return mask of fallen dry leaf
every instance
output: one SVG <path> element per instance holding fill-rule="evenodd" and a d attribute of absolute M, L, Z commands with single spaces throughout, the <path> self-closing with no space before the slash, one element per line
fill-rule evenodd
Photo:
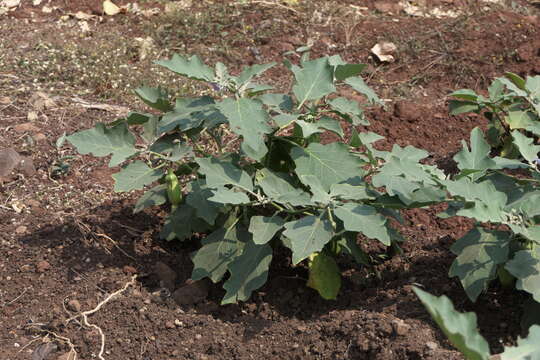
<path fill-rule="evenodd" d="M 109 0 L 105 0 L 103 3 L 103 10 L 106 15 L 113 16 L 118 14 L 121 10 L 120 8 Z"/>
<path fill-rule="evenodd" d="M 79 20 L 89 20 L 94 18 L 98 16 L 90 14 L 89 14 L 82 11 L 78 11 L 77 13 L 73 14 L 70 13 L 69 15 Z"/>
<path fill-rule="evenodd" d="M 376 56 L 378 60 L 382 62 L 386 62 L 390 63 L 395 61 L 395 59 L 393 55 L 397 50 L 397 48 L 395 44 L 390 42 L 380 42 L 382 43 L 377 43 L 371 50 L 372 54 Z"/>
<path fill-rule="evenodd" d="M 0 2 L 0 6 L 3 6 L 9 8 L 16 7 L 20 5 L 20 0 L 4 0 Z"/>

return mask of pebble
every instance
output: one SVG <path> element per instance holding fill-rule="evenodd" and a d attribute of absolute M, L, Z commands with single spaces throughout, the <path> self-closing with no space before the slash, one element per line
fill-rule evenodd
<path fill-rule="evenodd" d="M 72 311 L 78 313 L 81 311 L 81 305 L 78 300 L 74 299 L 72 300 L 70 300 L 67 304 L 67 308 Z"/>
<path fill-rule="evenodd" d="M 42 273 L 50 269 L 51 267 L 51 266 L 47 261 L 43 260 L 43 261 L 38 262 L 36 266 L 36 270 L 38 273 Z"/>
<path fill-rule="evenodd" d="M 176 272 L 171 269 L 168 265 L 162 262 L 157 262 L 154 267 L 154 272 L 158 277 L 163 287 L 168 289 L 172 291 L 174 289 L 177 276 Z"/>
<path fill-rule="evenodd" d="M 196 334 L 195 337 L 196 340 L 198 340 L 202 339 L 202 335 L 200 334 Z"/>
<path fill-rule="evenodd" d="M 394 319 L 396 320 L 392 321 L 392 326 L 394 331 L 396 335 L 400 336 L 404 336 L 410 331 L 411 327 L 411 326 L 407 324 L 404 320 L 400 319 Z"/>
<path fill-rule="evenodd" d="M 21 226 L 20 226 L 15 229 L 15 233 L 18 234 L 23 234 L 27 232 L 27 227 L 23 225 Z"/>
<path fill-rule="evenodd" d="M 426 342 L 426 347 L 431 350 L 435 350 L 439 347 L 438 346 L 435 342 L 431 341 L 427 341 L 429 342 Z"/>
<path fill-rule="evenodd" d="M 174 324 L 176 326 L 180 327 L 184 325 L 183 322 L 177 319 L 175 319 Z"/>
<path fill-rule="evenodd" d="M 41 142 L 47 140 L 47 136 L 46 135 L 42 133 L 38 133 L 33 136 L 34 141 L 39 142 Z"/>
<path fill-rule="evenodd" d="M 40 129 L 30 122 L 25 122 L 27 123 L 22 123 L 14 126 L 14 131 L 18 133 L 31 132 L 35 133 L 39 132 Z"/>
<path fill-rule="evenodd" d="M 174 329 L 176 327 L 174 322 L 170 321 L 166 321 L 165 323 L 165 327 L 168 329 Z"/>
<path fill-rule="evenodd" d="M 125 265 L 123 268 L 123 272 L 126 274 L 131 275 L 137 273 L 137 271 L 135 267 L 129 265 Z"/>
<path fill-rule="evenodd" d="M 182 306 L 196 304 L 202 302 L 208 295 L 210 285 L 207 279 L 203 279 L 193 282 L 189 282 L 185 285 L 177 289 L 172 295 L 172 297 L 178 305 Z"/>

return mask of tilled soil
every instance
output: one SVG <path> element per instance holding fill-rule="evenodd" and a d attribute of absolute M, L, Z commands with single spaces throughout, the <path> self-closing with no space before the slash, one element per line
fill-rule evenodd
<path fill-rule="evenodd" d="M 221 285 L 190 284 L 191 263 L 188 255 L 196 248 L 197 239 L 190 243 L 164 243 L 157 238 L 166 209 L 153 209 L 137 214 L 131 213 L 138 194 L 115 194 L 107 160 L 77 155 L 68 146 L 56 147 L 56 141 L 61 135 L 92 126 L 95 122 L 113 120 L 130 109 L 142 108 L 125 86 L 137 87 L 148 75 L 150 83 L 170 82 L 170 75 L 156 75 L 150 61 L 175 53 L 199 54 L 210 63 L 221 61 L 235 69 L 247 64 L 284 60 L 284 53 L 307 43 L 313 43 L 313 56 L 340 53 L 345 60 L 369 63 L 366 80 L 387 102 L 385 109 L 368 109 L 369 129 L 386 137 L 377 145 L 388 150 L 394 143 L 426 149 L 431 155 L 427 160 L 450 172 L 453 166 L 452 157 L 474 127 L 486 125 L 482 116 L 449 117 L 445 97 L 452 90 L 466 87 L 484 92 L 492 78 L 510 71 L 523 75 L 540 74 L 539 10 L 525 1 L 495 4 L 480 1 L 470 6 L 467 1 L 425 1 L 427 9 L 462 12 L 456 17 L 410 17 L 398 9 L 395 1 L 301 1 L 298 6 L 269 1 L 243 5 L 241 1 L 196 2 L 177 16 L 165 14 L 165 3 L 141 2 L 141 9 L 158 9 L 158 15 L 119 14 L 113 17 L 102 16 L 100 1 L 44 1 L 38 6 L 23 0 L 20 7 L 0 17 L 0 149 L 13 148 L 31 164 L 1 179 L 0 205 L 0 359 L 69 359 L 68 338 L 81 359 L 96 359 L 102 343 L 98 329 L 86 326 L 79 317 L 66 323 L 76 312 L 91 310 L 137 275 L 136 283 L 88 317 L 88 321 L 99 326 L 105 336 L 104 358 L 110 360 L 136 359 L 460 359 L 412 292 L 413 283 L 437 295 L 447 294 L 460 310 L 477 312 L 481 333 L 487 338 L 494 353 L 502 351 L 502 344 L 512 344 L 520 333 L 520 294 L 493 287 L 474 304 L 468 301 L 459 283 L 446 275 L 454 257 L 448 248 L 472 226 L 467 219 L 442 220 L 435 215 L 441 208 L 405 211 L 403 255 L 391 257 L 370 272 L 344 258 L 340 260 L 345 281 L 337 301 L 324 301 L 305 285 L 307 272 L 302 266 L 292 268 L 285 252 L 274 259 L 267 284 L 245 304 L 220 306 Z M 369 56 L 369 48 L 382 39 L 398 45 L 395 63 L 381 65 Z M 286 90 L 291 81 L 280 67 L 267 73 L 264 80 Z M 79 11 L 97 16 L 89 21 L 90 33 L 81 33 L 80 20 L 69 16 Z M 136 38 L 154 37 L 154 46 L 143 60 Z M 373 254 L 383 251 L 378 245 L 361 239 L 364 249 Z M 201 91 L 199 84 L 172 82 L 191 91 Z M 170 292 L 183 286 L 183 297 L 177 300 Z M 124 46 L 122 52 L 110 54 L 115 47 Z M 51 12 L 43 12 L 43 6 L 54 8 Z"/>

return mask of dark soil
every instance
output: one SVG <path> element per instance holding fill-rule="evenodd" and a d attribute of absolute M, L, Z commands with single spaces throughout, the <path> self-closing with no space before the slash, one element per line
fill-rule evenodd
<path fill-rule="evenodd" d="M 305 285 L 306 269 L 290 267 L 287 258 L 274 260 L 267 284 L 244 304 L 219 306 L 223 293 L 219 284 L 201 290 L 188 283 L 186 290 L 203 293 L 190 304 L 179 306 L 164 287 L 163 271 L 173 269 L 172 288 L 184 285 L 192 272 L 189 254 L 197 243 L 165 243 L 157 239 L 166 208 L 131 213 L 138 194 L 114 194 L 107 160 L 77 155 L 68 147 L 56 148 L 55 141 L 63 134 L 92 126 L 95 122 L 113 120 L 129 109 L 142 108 L 129 91 L 142 83 L 174 85 L 182 93 L 205 90 L 200 85 L 176 80 L 170 74 L 157 71 L 150 62 L 177 52 L 200 55 L 210 63 L 221 61 L 235 69 L 247 64 L 284 60 L 283 53 L 312 42 L 314 55 L 339 54 L 349 61 L 370 63 L 365 79 L 387 102 L 386 109 L 368 109 L 369 129 L 386 137 L 379 145 L 387 150 L 394 143 L 424 148 L 432 154 L 428 160 L 450 170 L 453 156 L 474 127 L 486 125 L 480 116 L 449 117 L 445 98 L 450 91 L 465 87 L 484 92 L 492 78 L 510 71 L 523 75 L 540 74 L 539 11 L 524 1 L 495 4 L 480 1 L 470 6 L 468 1 L 424 1 L 428 9 L 438 8 L 463 12 L 458 17 L 429 18 L 387 13 L 398 2 L 305 0 L 296 5 L 275 2 L 193 1 L 193 6 L 174 14 L 165 14 L 165 2 L 141 1 L 141 9 L 160 9 L 153 17 L 128 13 L 89 19 L 90 33 L 82 33 L 78 20 L 67 15 L 82 11 L 101 17 L 101 1 L 66 0 L 44 1 L 37 7 L 29 0 L 22 0 L 20 7 L 0 16 L 0 149 L 12 148 L 34 165 L 1 179 L 0 203 L 0 359 L 68 359 L 67 338 L 73 343 L 80 359 L 96 359 L 100 349 L 100 333 L 75 321 L 64 323 L 77 309 L 90 310 L 137 275 L 137 283 L 89 317 L 89 321 L 100 326 L 105 336 L 105 358 L 109 360 L 138 359 L 460 359 L 410 289 L 414 283 L 435 294 L 449 295 L 459 310 L 477 312 L 481 332 L 488 340 L 493 352 L 501 352 L 503 344 L 512 344 L 520 333 L 520 295 L 493 287 L 474 304 L 467 299 L 459 282 L 446 275 L 454 257 L 448 248 L 472 226 L 467 219 L 442 220 L 436 217 L 437 209 L 405 211 L 403 254 L 380 263 L 373 274 L 343 258 L 344 283 L 337 301 L 324 301 Z M 380 40 L 392 41 L 399 47 L 394 64 L 379 64 L 369 56 L 369 49 Z M 264 81 L 286 89 L 290 81 L 281 67 L 269 72 Z M 154 42 L 146 57 L 141 57 L 139 40 L 150 36 Z M 364 239 L 361 245 L 374 255 L 382 249 Z M 38 90 L 50 98 L 53 103 L 39 104 Z M 42 11 L 44 4 L 54 9 L 49 14 Z M 98 108 L 87 104 L 111 106 Z"/>

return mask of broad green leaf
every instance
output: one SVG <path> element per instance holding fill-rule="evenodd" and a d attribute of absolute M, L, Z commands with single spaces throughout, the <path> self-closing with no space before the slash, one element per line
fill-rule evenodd
<path fill-rule="evenodd" d="M 390 153 L 379 154 L 385 158 L 386 162 L 375 176 L 373 176 L 373 185 L 377 187 L 385 186 L 387 193 L 391 196 L 398 196 L 401 201 L 406 205 L 410 205 L 416 202 L 437 202 L 442 200 L 441 195 L 444 199 L 443 191 L 439 187 L 438 182 L 442 181 L 444 175 L 437 168 L 419 163 L 420 160 L 428 156 L 428 152 L 409 146 L 402 148 L 395 144 Z"/>
<path fill-rule="evenodd" d="M 173 110 L 163 115 L 163 116 L 159 123 L 159 132 L 162 133 L 168 132 L 177 128 L 184 131 L 199 127 L 206 119 L 214 117 L 216 118 L 221 115 L 222 119 L 213 119 L 223 122 L 225 121 L 223 115 L 216 111 L 212 97 L 204 96 L 199 98 L 181 98 L 177 99 Z"/>
<path fill-rule="evenodd" d="M 150 146 L 149 150 L 153 152 L 158 153 L 165 155 L 166 160 L 175 162 L 180 160 L 186 157 L 193 157 L 193 151 L 191 147 L 187 145 L 180 142 L 178 138 L 178 134 L 173 134 L 167 135 L 161 137 L 157 140 Z"/>
<path fill-rule="evenodd" d="M 492 102 L 496 102 L 500 100 L 503 96 L 504 92 L 504 85 L 500 80 L 496 79 L 495 79 L 488 88 L 489 95 L 491 103 Z"/>
<path fill-rule="evenodd" d="M 245 241 L 249 240 L 244 231 L 237 228 L 237 226 L 232 226 L 227 229 L 221 228 L 215 231 L 202 240 L 202 247 L 192 254 L 192 259 L 194 266 L 191 278 L 196 281 L 206 277 L 210 278 L 215 283 L 219 282 L 226 272 L 230 263 L 239 255 L 242 253 Z"/>
<path fill-rule="evenodd" d="M 302 137 L 307 138 L 314 134 L 324 132 L 319 127 L 317 123 L 309 123 L 305 121 L 301 120 L 296 120 L 296 124 L 298 124 L 302 130 Z"/>
<path fill-rule="evenodd" d="M 339 292 L 341 285 L 341 271 L 333 258 L 323 253 L 316 253 L 310 258 L 309 267 L 309 276 L 307 286 L 317 290 L 321 297 L 327 300 L 335 300 Z"/>
<path fill-rule="evenodd" d="M 135 147 L 135 137 L 128 129 L 125 123 L 121 123 L 111 128 L 107 128 L 104 124 L 99 123 L 93 128 L 74 133 L 66 137 L 69 142 L 76 147 L 78 152 L 83 155 L 87 154 L 91 154 L 97 157 L 103 157 L 112 154 L 109 164 L 110 168 L 118 165 L 138 153 L 138 151 Z"/>
<path fill-rule="evenodd" d="M 455 91 L 449 95 L 455 98 L 471 102 L 475 102 L 478 100 L 478 96 L 476 92 L 474 90 L 468 89 L 461 89 L 456 91 Z"/>
<path fill-rule="evenodd" d="M 214 71 L 211 67 L 204 64 L 198 56 L 194 55 L 189 59 L 183 57 L 175 53 L 170 60 L 162 60 L 154 62 L 159 65 L 163 66 L 174 72 L 192 79 L 207 81 L 213 81 L 215 76 Z"/>
<path fill-rule="evenodd" d="M 347 62 L 343 60 L 339 54 L 337 54 L 328 57 L 328 62 L 330 65 L 331 66 L 335 67 L 339 65 L 347 65 Z"/>
<path fill-rule="evenodd" d="M 256 244 L 252 241 L 248 241 L 245 246 L 242 254 L 234 259 L 228 266 L 230 276 L 223 286 L 226 292 L 221 304 L 226 304 L 235 303 L 239 301 L 245 301 L 250 297 L 252 292 L 265 284 L 267 279 L 273 251 L 271 246 L 264 244 Z"/>
<path fill-rule="evenodd" d="M 158 124 L 159 118 L 156 116 L 152 116 L 142 126 L 143 130 L 141 136 L 145 141 L 148 145 L 154 142 L 158 137 Z"/>
<path fill-rule="evenodd" d="M 342 128 L 339 122 L 336 120 L 327 116 L 322 116 L 317 122 L 317 126 L 320 128 L 333 132 L 338 135 L 342 138 L 344 137 L 344 133 Z"/>
<path fill-rule="evenodd" d="M 257 185 L 260 186 L 266 195 L 277 202 L 289 204 L 293 206 L 302 206 L 311 204 L 310 195 L 300 189 L 293 186 L 286 180 L 282 177 L 274 173 L 267 169 L 258 170 L 256 177 Z"/>
<path fill-rule="evenodd" d="M 167 201 L 167 184 L 160 184 L 146 191 L 138 200 L 134 208 L 133 212 L 137 213 L 143 210 L 148 207 L 155 206 L 164 205 Z"/>
<path fill-rule="evenodd" d="M 299 115 L 289 114 L 283 113 L 273 116 L 272 118 L 277 125 L 277 126 L 281 128 L 285 128 L 298 119 Z"/>
<path fill-rule="evenodd" d="M 519 88 L 524 90 L 526 87 L 526 83 L 525 79 L 514 73 L 510 72 L 506 72 L 505 75 L 505 77 L 509 79 L 512 83 L 513 84 Z M 505 78 L 499 78 L 499 82 L 500 81 Z"/>
<path fill-rule="evenodd" d="M 209 201 L 209 199 L 213 194 L 211 190 L 206 186 L 206 182 L 202 179 L 192 181 L 188 186 L 188 193 L 186 197 L 186 203 L 195 209 L 197 216 L 212 226 L 219 213 L 219 205 L 213 202 Z"/>
<path fill-rule="evenodd" d="M 361 77 L 355 77 L 351 78 L 347 78 L 344 82 L 353 88 L 353 89 L 362 94 L 367 98 L 370 103 L 375 104 L 384 105 L 384 103 L 377 95 L 364 81 Z"/>
<path fill-rule="evenodd" d="M 359 205 L 352 203 L 347 203 L 340 206 L 335 209 L 335 215 L 343 221 L 345 230 L 353 232 L 359 232 L 370 238 L 380 240 L 384 245 L 389 246 L 391 242 L 390 235 L 386 226 L 387 219 L 376 211 L 376 209 L 367 205 Z"/>
<path fill-rule="evenodd" d="M 244 68 L 236 80 L 237 82 L 237 86 L 241 86 L 246 84 L 250 82 L 252 78 L 258 76 L 277 64 L 273 61 L 272 63 L 262 64 L 256 64 L 248 67 L 244 67 Z"/>
<path fill-rule="evenodd" d="M 246 204 L 250 202 L 249 197 L 243 192 L 237 191 L 234 189 L 229 189 L 222 187 L 217 188 L 212 190 L 213 195 L 207 199 L 210 201 L 225 204 Z"/>
<path fill-rule="evenodd" d="M 530 92 L 530 96 L 534 98 L 538 98 L 540 95 L 540 75 L 536 75 L 538 76 L 528 76 L 526 79 L 525 86 L 526 90 Z"/>
<path fill-rule="evenodd" d="M 341 81 L 342 81 L 348 78 L 359 75 L 365 68 L 368 65 L 364 64 L 344 64 L 342 65 L 338 65 L 334 67 L 334 76 L 336 80 Z"/>
<path fill-rule="evenodd" d="M 513 347 L 505 347 L 505 351 L 500 355 L 501 360 L 536 360 L 540 359 L 540 326 L 536 325 L 532 325 L 529 329 L 527 338 L 518 337 L 517 342 L 517 346 Z"/>
<path fill-rule="evenodd" d="M 250 84 L 246 86 L 248 97 L 252 97 L 257 95 L 268 90 L 270 90 L 274 89 L 274 87 L 270 85 L 262 84 L 248 83 Z"/>
<path fill-rule="evenodd" d="M 192 227 L 194 224 L 194 209 L 189 206 L 183 204 L 172 210 L 170 214 L 168 215 L 160 232 L 160 238 L 169 241 L 175 240 L 176 239 L 182 241 L 191 238 L 193 234 Z"/>
<path fill-rule="evenodd" d="M 477 127 L 472 130 L 470 137 L 471 146 L 469 151 L 466 141 L 462 141 L 463 149 L 454 156 L 454 160 L 458 163 L 458 168 L 461 170 L 482 170 L 482 172 L 478 172 L 471 175 L 471 179 L 475 180 L 479 178 L 483 175 L 483 171 L 492 168 L 496 168 L 496 164 L 489 156 L 491 149 L 489 145 L 485 140 L 482 131 Z"/>
<path fill-rule="evenodd" d="M 480 334 L 477 329 L 477 319 L 475 314 L 471 312 L 467 313 L 461 313 L 456 311 L 451 301 L 445 296 L 436 297 L 414 286 L 413 290 L 419 298 L 437 324 L 455 347 L 464 355 L 466 360 L 487 360 L 490 355 L 489 346 L 486 340 Z"/>
<path fill-rule="evenodd" d="M 311 255 L 312 253 L 321 251 L 326 244 L 331 240 L 334 234 L 330 221 L 321 218 L 322 216 L 307 216 L 298 220 L 285 223 L 285 230 L 282 234 L 289 239 L 291 243 L 292 257 L 293 264 L 297 264 Z"/>
<path fill-rule="evenodd" d="M 250 191 L 254 190 L 250 176 L 244 171 L 233 165 L 232 163 L 219 160 L 215 158 L 197 158 L 196 161 L 200 167 L 199 172 L 206 176 L 206 183 L 210 188 L 219 187 L 225 185 L 233 185 L 238 186 L 246 190 Z"/>
<path fill-rule="evenodd" d="M 497 79 L 506 86 L 512 93 L 511 95 L 515 96 L 526 97 L 527 93 L 525 90 L 525 80 L 515 74 L 509 72 L 505 74 L 506 78 L 505 76 Z"/>
<path fill-rule="evenodd" d="M 153 116 L 155 115 L 146 113 L 130 112 L 126 118 L 125 120 L 128 124 L 129 125 L 141 125 L 147 122 L 150 118 L 155 117 Z"/>
<path fill-rule="evenodd" d="M 531 164 L 534 160 L 538 158 L 538 154 L 540 151 L 540 146 L 533 144 L 533 138 L 529 138 L 522 134 L 518 131 L 512 131 L 512 136 L 514 140 L 514 143 L 518 148 L 523 157 Z"/>
<path fill-rule="evenodd" d="M 476 112 L 480 110 L 480 106 L 477 103 L 468 101 L 456 100 L 450 100 L 449 103 L 449 109 L 450 115 L 458 115 L 463 113 Z"/>
<path fill-rule="evenodd" d="M 292 68 L 296 81 L 293 87 L 293 92 L 299 104 L 297 108 L 301 108 L 306 101 L 313 100 L 317 100 L 335 91 L 336 90 L 333 84 L 333 69 L 328 63 L 328 58 L 323 57 L 318 59 L 304 62 L 302 68 L 295 66 Z"/>
<path fill-rule="evenodd" d="M 510 110 L 505 118 L 506 123 L 508 123 L 510 129 L 526 129 L 534 126 L 538 124 L 538 116 L 530 111 L 526 110 Z"/>
<path fill-rule="evenodd" d="M 358 245 L 356 239 L 356 233 L 347 233 L 339 240 L 339 244 L 343 250 L 349 254 L 354 258 L 357 263 L 367 266 L 371 266 L 371 262 L 368 254 L 363 251 Z"/>
<path fill-rule="evenodd" d="M 268 152 L 268 149 L 264 143 L 256 148 L 257 149 L 252 148 L 249 144 L 244 141 L 244 142 L 241 143 L 241 149 L 243 153 L 244 154 L 248 157 L 257 161 L 261 162 Z"/>
<path fill-rule="evenodd" d="M 265 139 L 264 135 L 269 133 L 273 130 L 268 123 L 269 119 L 267 112 L 263 108 L 261 102 L 253 99 L 244 98 L 236 99 L 228 98 L 217 104 L 217 108 L 222 112 L 229 121 L 231 130 L 237 134 L 242 136 L 246 144 L 258 154 L 262 151 L 266 153 Z"/>
<path fill-rule="evenodd" d="M 529 218 L 540 215 L 540 191 L 538 190 L 524 189 L 524 186 L 514 182 L 514 186 L 520 186 L 522 191 L 520 193 L 521 196 L 514 201 L 508 204 L 505 210 L 512 213 L 512 208 L 519 213 L 524 214 Z"/>
<path fill-rule="evenodd" d="M 522 290 L 530 293 L 537 302 L 540 302 L 540 246 L 536 245 L 533 250 L 524 250 L 518 251 L 510 261 L 506 264 L 505 269 L 509 271 L 514 276 L 517 278 L 516 287 L 518 290 Z"/>
<path fill-rule="evenodd" d="M 165 112 L 172 110 L 172 106 L 168 99 L 168 94 L 164 89 L 160 88 L 155 88 L 143 86 L 134 90 L 138 97 L 149 106 L 160 111 Z"/>
<path fill-rule="evenodd" d="M 312 194 L 311 201 L 312 203 L 317 204 L 327 205 L 332 202 L 332 198 L 324 188 L 319 178 L 313 175 L 301 175 L 300 179 L 302 183 L 310 188 Z"/>
<path fill-rule="evenodd" d="M 265 244 L 271 240 L 275 235 L 279 231 L 284 227 L 285 221 L 281 217 L 277 216 L 270 217 L 260 216 L 253 216 L 250 221 L 249 230 L 253 235 L 253 242 L 260 245 Z"/>
<path fill-rule="evenodd" d="M 335 112 L 350 123 L 354 125 L 370 125 L 365 119 L 363 110 L 361 109 L 356 101 L 350 100 L 344 97 L 338 97 L 328 102 L 333 111 Z"/>
<path fill-rule="evenodd" d="M 302 148 L 296 147 L 292 149 L 291 155 L 296 165 L 296 172 L 299 176 L 306 175 L 313 175 L 319 178 L 325 190 L 328 192 L 332 184 L 339 183 L 356 176 L 360 176 L 364 173 L 361 167 L 363 161 L 352 155 L 348 150 L 347 144 L 339 143 L 333 143 L 325 145 L 317 143 L 312 143 L 306 148 Z"/>
<path fill-rule="evenodd" d="M 330 196 L 339 198 L 345 200 L 354 200 L 375 199 L 376 194 L 369 191 L 369 193 L 365 183 L 361 178 L 357 177 L 358 178 L 353 178 L 346 183 L 334 184 L 331 185 Z"/>
<path fill-rule="evenodd" d="M 496 276 L 498 265 L 507 261 L 509 252 L 509 233 L 494 231 L 489 231 L 475 227 L 451 246 L 451 250 L 457 257 L 452 264 L 448 276 L 453 277 L 458 276 L 470 300 L 475 301 L 481 293 L 487 289 L 489 284 Z"/>
<path fill-rule="evenodd" d="M 134 190 L 139 190 L 159 179 L 164 175 L 164 171 L 161 169 L 155 169 L 151 168 L 141 161 L 134 161 L 123 168 L 118 172 L 112 175 L 115 181 L 114 190 L 116 192 L 126 192 Z"/>
<path fill-rule="evenodd" d="M 268 93 L 257 97 L 262 103 L 272 109 L 279 111 L 293 111 L 293 101 L 291 97 L 286 94 L 272 93 Z"/>
<path fill-rule="evenodd" d="M 457 215 L 473 218 L 481 222 L 499 222 L 503 221 L 503 212 L 507 202 L 507 198 L 506 194 L 497 190 L 491 181 L 487 180 L 480 183 L 475 183 L 467 178 L 462 178 L 457 181 L 444 181 L 449 193 L 454 196 L 459 196 L 470 202 L 474 202 L 474 206 L 463 208 L 457 212 Z"/>

